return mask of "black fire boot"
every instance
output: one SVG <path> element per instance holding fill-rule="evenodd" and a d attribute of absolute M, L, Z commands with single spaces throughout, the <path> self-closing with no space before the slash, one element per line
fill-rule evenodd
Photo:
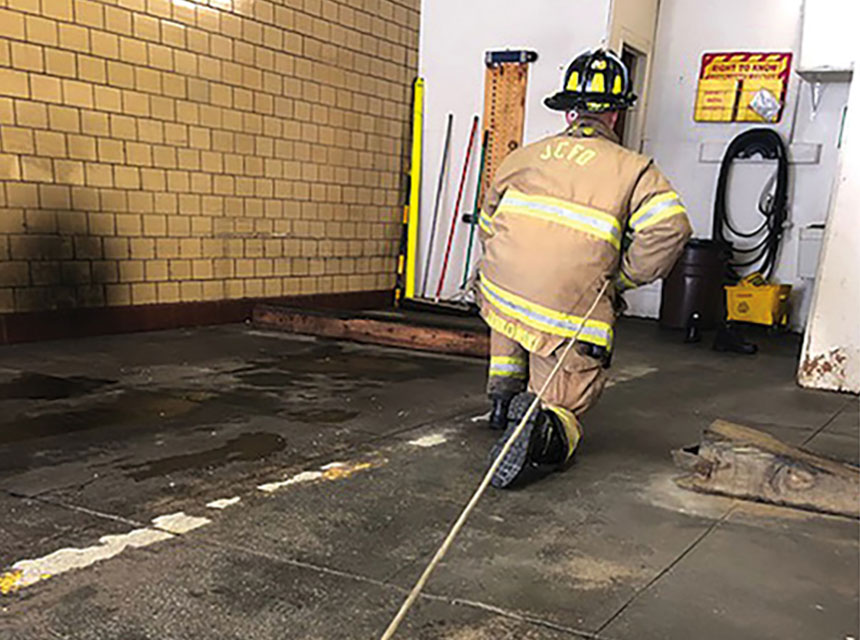
<path fill-rule="evenodd" d="M 713 350 L 721 352 L 732 352 L 747 355 L 752 355 L 757 353 L 757 345 L 745 340 L 739 329 L 727 323 L 719 328 L 715 337 L 713 345 Z"/>
<path fill-rule="evenodd" d="M 503 430 L 507 427 L 508 421 L 508 413 L 511 402 L 515 394 L 513 393 L 496 392 L 491 394 L 490 398 L 492 405 L 489 420 L 489 427 L 494 430 Z"/>
<path fill-rule="evenodd" d="M 568 454 L 568 442 L 564 429 L 556 416 L 550 410 L 536 409 L 506 455 L 490 482 L 495 488 L 506 488 L 518 480 L 526 481 L 543 475 L 559 468 L 566 461 Z M 490 465 L 495 460 L 536 397 L 531 393 L 521 393 L 514 397 L 510 404 L 507 429 L 491 450 Z"/>

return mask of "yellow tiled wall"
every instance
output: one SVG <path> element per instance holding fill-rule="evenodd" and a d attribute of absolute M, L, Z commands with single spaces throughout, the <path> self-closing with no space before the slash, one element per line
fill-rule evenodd
<path fill-rule="evenodd" d="M 0 0 L 0 312 L 138 304 L 382 289 L 392 287 L 410 116 L 411 83 L 417 68 L 419 0 Z"/>

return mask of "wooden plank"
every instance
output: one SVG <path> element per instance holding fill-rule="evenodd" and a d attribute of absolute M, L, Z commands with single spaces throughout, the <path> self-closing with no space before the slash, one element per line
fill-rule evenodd
<path fill-rule="evenodd" d="M 679 485 L 688 489 L 783 505 L 820 512 L 837 514 L 860 518 L 860 467 L 838 460 L 818 455 L 787 444 L 764 432 L 717 419 L 705 431 L 699 447 L 674 451 L 673 456 L 677 464 L 689 472 L 676 480 Z"/>
<path fill-rule="evenodd" d="M 301 334 L 332 338 L 441 353 L 464 355 L 485 358 L 489 352 L 489 332 L 412 324 L 361 317 L 353 317 L 310 313 L 287 308 L 259 304 L 253 311 L 253 322 L 257 327 L 281 330 Z"/>
<path fill-rule="evenodd" d="M 528 63 L 517 62 L 488 65 L 485 72 L 485 83 L 483 129 L 488 132 L 488 147 L 486 152 L 483 179 L 482 194 L 487 194 L 496 170 L 508 154 L 522 145 L 525 114 L 525 104 L 528 74 Z M 478 202 L 479 209 L 482 203 Z"/>

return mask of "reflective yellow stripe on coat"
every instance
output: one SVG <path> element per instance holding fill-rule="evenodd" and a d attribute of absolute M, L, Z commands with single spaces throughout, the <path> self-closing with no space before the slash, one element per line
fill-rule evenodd
<path fill-rule="evenodd" d="M 481 229 L 488 234 L 492 234 L 492 217 L 482 208 L 479 215 L 478 222 Z"/>
<path fill-rule="evenodd" d="M 631 215 L 629 225 L 634 231 L 638 231 L 658 223 L 663 220 L 674 215 L 687 212 L 677 193 L 673 191 L 669 191 L 650 198 Z"/>
<path fill-rule="evenodd" d="M 480 284 L 482 293 L 486 299 L 501 312 L 533 328 L 543 332 L 565 337 L 571 337 L 576 334 L 582 324 L 583 318 L 543 307 L 505 290 L 491 282 L 481 273 Z M 611 349 L 613 330 L 609 323 L 591 319 L 587 321 L 578 339 Z"/>
<path fill-rule="evenodd" d="M 614 216 L 590 207 L 576 204 L 552 197 L 528 195 L 513 189 L 507 189 L 494 215 L 505 213 L 528 216 L 566 226 L 599 238 L 611 244 L 614 248 L 619 249 L 622 232 L 620 224 Z"/>
<path fill-rule="evenodd" d="M 523 379 L 527 378 L 528 364 L 526 358 L 505 356 L 491 356 L 489 371 L 489 375 L 493 376 L 508 377 Z"/>

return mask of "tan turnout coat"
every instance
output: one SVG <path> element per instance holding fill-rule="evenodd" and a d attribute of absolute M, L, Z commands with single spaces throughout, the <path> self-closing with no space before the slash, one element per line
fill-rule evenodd
<path fill-rule="evenodd" d="M 513 151 L 498 168 L 479 218 L 483 248 L 478 280 L 482 316 L 492 329 L 514 339 L 530 352 L 546 357 L 579 328 L 583 317 L 606 278 L 616 283 L 608 289 L 578 339 L 612 349 L 615 299 L 624 290 L 651 282 L 667 275 L 692 232 L 681 199 L 651 159 L 618 145 L 616 135 L 597 119 L 579 118 L 569 130 Z"/>

